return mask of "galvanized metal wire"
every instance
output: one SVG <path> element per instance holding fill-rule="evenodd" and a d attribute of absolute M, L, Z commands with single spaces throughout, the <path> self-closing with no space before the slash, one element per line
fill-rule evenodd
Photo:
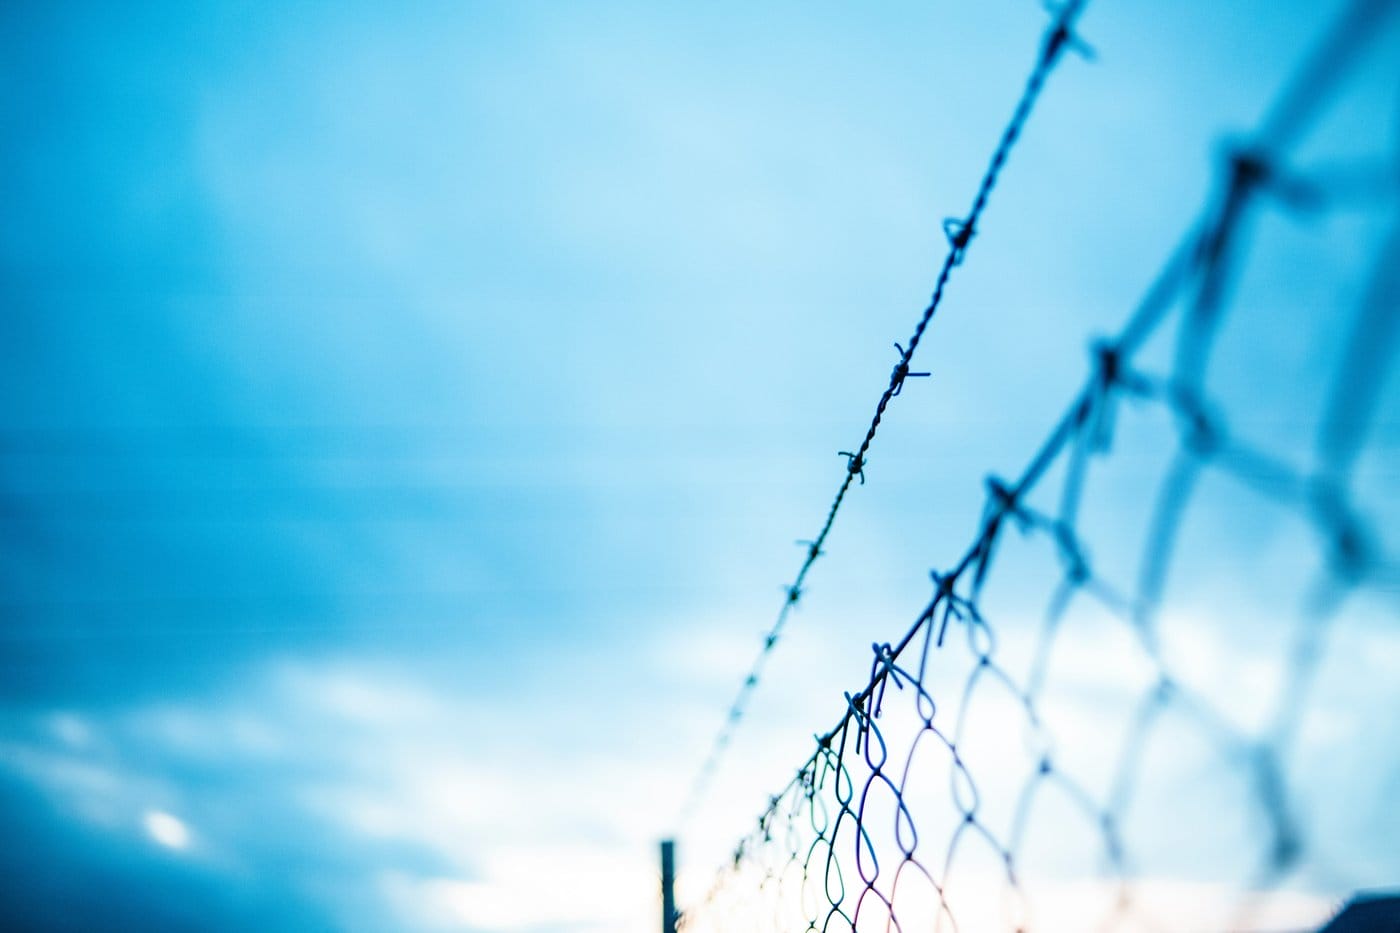
<path fill-rule="evenodd" d="M 1323 114 L 1395 2 L 1355 2 L 1300 67 L 1258 129 L 1221 160 L 1214 194 L 1116 336 L 1095 343 L 1088 378 L 1015 478 L 988 477 L 984 513 L 969 546 L 949 568 L 931 573 L 933 595 L 898 639 L 872 645 L 870 676 L 841 700 L 838 719 L 767 805 L 703 900 L 682 917 L 685 930 L 1154 929 L 1180 926 L 1153 914 L 1133 825 L 1141 826 L 1162 761 L 1160 745 L 1193 742 L 1218 768 L 1196 780 L 1189 794 L 1208 793 L 1201 781 L 1232 783 L 1235 803 L 1220 818 L 1248 823 L 1242 873 L 1221 885 L 1230 895 L 1214 908 L 1216 929 L 1256 925 L 1266 897 L 1298 867 L 1309 845 L 1304 809 L 1294 794 L 1302 726 L 1332 625 L 1348 599 L 1364 592 L 1395 614 L 1400 565 L 1387 553 L 1355 481 L 1370 429 L 1383 416 L 1400 325 L 1400 210 L 1377 246 L 1356 308 L 1319 310 L 1348 331 L 1330 375 L 1309 457 L 1254 442 L 1228 421 L 1226 403 L 1212 394 L 1212 363 L 1238 278 L 1249 262 L 1251 223 L 1269 212 L 1328 212 L 1334 192 L 1324 178 L 1296 170 L 1289 161 L 1300 139 Z M 1183 527 L 1206 508 L 1202 486 L 1227 479 L 1234 494 L 1312 531 L 1313 557 L 1290 616 L 1277 618 L 1269 631 L 1283 646 L 1277 680 L 1251 726 L 1195 681 L 1163 646 L 1179 621 L 1163 614 L 1182 562 Z M 1163 435 L 1152 499 L 1140 503 L 1144 529 L 1131 582 L 1101 572 L 1082 516 L 1095 481 L 1128 417 Z M 1112 697 L 1116 729 L 1098 735 L 1066 734 L 1066 720 L 1052 716 L 1065 656 L 1078 654 L 1088 665 L 1123 664 L 1122 687 Z M 1038 627 L 1014 651 L 1003 645 L 1005 601 L 991 592 L 1020 585 L 1002 554 L 1009 546 L 1056 563 Z M 1079 839 L 1089 877 L 1044 881 L 1045 833 L 1059 858 Z M 1061 8 L 1030 86 L 1036 93 L 1078 10 Z M 884 406 L 903 381 L 893 377 L 865 443 L 855 451 L 835 506 L 856 476 Z M 1081 770 L 1070 742 L 1090 742 L 1104 766 L 1098 778 Z M 1159 828 L 1189 817 L 1190 794 L 1173 811 L 1148 814 Z M 790 607 L 834 517 L 835 507 L 791 590 Z M 1084 640 L 1086 630 L 1115 644 L 1107 662 Z M 1169 345 L 1164 364 L 1148 363 L 1145 347 Z M 954 240 L 975 228 L 976 206 Z M 902 361 L 906 368 L 931 307 Z"/>
<path fill-rule="evenodd" d="M 824 520 L 814 538 L 800 542 L 805 555 L 792 582 L 784 588 L 785 598 L 730 706 L 723 723 L 693 781 L 681 811 L 681 823 L 688 819 L 705 795 L 762 676 L 768 659 L 779 641 L 793 611 L 800 602 L 809 573 L 819 557 L 853 483 L 864 484 L 869 452 L 890 402 L 901 395 L 907 378 L 928 376 L 928 372 L 911 372 L 911 363 L 926 330 L 940 306 L 953 272 L 963 261 L 1002 172 L 1025 127 L 1052 71 L 1067 51 L 1088 49 L 1074 34 L 1075 25 L 1085 5 L 1085 0 L 1069 0 L 1055 9 L 1028 78 L 982 176 L 968 212 L 964 217 L 944 219 L 943 229 L 949 243 L 930 298 L 905 344 L 895 343 L 898 359 L 877 402 L 869 426 L 854 450 L 838 452 L 846 461 L 842 478 Z"/>

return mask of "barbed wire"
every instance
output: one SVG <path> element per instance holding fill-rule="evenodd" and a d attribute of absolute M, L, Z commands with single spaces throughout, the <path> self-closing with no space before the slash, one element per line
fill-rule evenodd
<path fill-rule="evenodd" d="M 1087 0 L 1068 0 L 1059 6 L 1046 5 L 1053 18 L 1043 38 L 1034 66 L 983 174 L 968 213 L 963 218 L 946 218 L 942 227 L 949 244 L 929 300 L 905 346 L 895 342 L 898 358 L 863 438 L 853 451 L 838 451 L 846 460 L 846 469 L 820 529 L 812 539 L 796 542 L 804 548 L 804 558 L 792 582 L 784 588 L 784 599 L 756 657 L 731 704 L 724 721 L 696 775 L 681 808 L 679 822 L 684 826 L 703 798 L 764 671 L 768 659 L 780 639 L 790 614 L 800 601 L 809 572 L 819 557 L 853 482 L 864 485 L 868 454 L 890 402 L 901 394 L 908 378 L 929 376 L 928 372 L 911 372 L 912 358 L 940 305 L 954 269 L 961 264 L 1011 152 L 1020 137 L 1053 69 L 1066 51 L 1074 50 L 1086 55 L 1092 53 L 1073 30 Z"/>
<path fill-rule="evenodd" d="M 1135 906 L 1146 895 L 1134 885 L 1135 857 L 1125 830 L 1152 774 L 1148 755 L 1155 737 L 1175 723 L 1246 786 L 1257 842 L 1242 876 L 1202 928 L 1244 926 L 1265 907 L 1265 895 L 1301 862 L 1307 838 L 1288 772 L 1327 633 L 1348 595 L 1364 588 L 1392 598 L 1400 591 L 1400 567 L 1385 552 L 1351 491 L 1369 427 L 1376 421 L 1400 332 L 1400 213 L 1383 239 L 1322 403 L 1310 468 L 1248 441 L 1232 429 L 1206 384 L 1212 357 L 1241 267 L 1251 220 L 1264 210 L 1317 214 L 1341 205 L 1323 178 L 1290 167 L 1289 154 L 1331 101 L 1362 49 L 1399 5 L 1391 0 L 1358 0 L 1302 64 L 1254 134 L 1230 150 L 1218 169 L 1217 190 L 1117 335 L 1094 345 L 1089 376 L 1017 478 L 988 477 L 985 510 L 971 545 L 948 571 L 931 573 L 935 593 L 898 642 L 873 644 L 869 679 L 845 696 L 842 714 L 763 812 L 703 901 L 683 916 L 684 930 L 1031 928 L 1041 921 L 1071 929 L 1154 929 L 1158 921 Z M 1173 666 L 1163 644 L 1162 606 L 1184 523 L 1207 475 L 1225 476 L 1259 501 L 1304 521 L 1320 543 L 1285 645 L 1279 685 L 1257 731 L 1247 728 Z M 1135 583 L 1126 593 L 1095 566 L 1080 516 L 1091 465 L 1109 454 L 1122 405 L 1164 414 L 1173 434 L 1146 523 Z M 1052 701 L 1051 664 L 1074 605 L 1126 640 L 1139 673 L 1118 709 L 1125 719 L 1120 743 L 1101 737 L 1105 779 L 1096 787 L 1060 747 L 1045 706 Z M 986 594 L 1010 525 L 1027 546 L 1047 546 L 1058 564 L 1038 631 L 1029 642 L 1024 675 L 1005 656 Z M 1088 827 L 1098 884 L 1079 890 L 1073 916 L 1034 914 L 1055 892 L 1031 878 L 1026 852 L 1038 801 L 1057 793 L 1067 818 Z M 1176 322 L 1170 363 L 1161 372 L 1138 360 L 1146 344 Z M 961 672 L 961 688 L 936 697 L 932 683 L 939 664 Z M 980 742 L 997 750 L 999 767 L 977 769 L 973 762 Z M 973 728 L 983 709 L 999 710 L 998 731 Z M 966 655 L 940 650 L 956 628 L 966 637 Z M 1018 754 L 1007 740 L 1018 728 L 1026 746 Z M 1049 492 L 1053 507 L 1037 505 L 1031 494 Z M 947 794 L 929 777 L 942 774 Z M 1391 170 L 1400 179 L 1400 151 Z"/>

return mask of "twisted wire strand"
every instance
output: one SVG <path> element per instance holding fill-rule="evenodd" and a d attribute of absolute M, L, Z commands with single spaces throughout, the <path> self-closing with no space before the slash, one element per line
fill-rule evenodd
<path fill-rule="evenodd" d="M 684 916 L 684 929 L 925 930 L 956 930 L 957 870 L 977 850 L 1000 867 L 1004 927 L 1030 930 L 1036 918 L 1017 864 L 1039 799 L 1054 792 L 1095 831 L 1099 864 L 1116 893 L 1092 929 L 1153 928 L 1150 919 L 1135 911 L 1134 856 L 1123 829 L 1141 792 L 1150 742 L 1175 718 L 1246 779 L 1264 840 L 1231 918 L 1231 928 L 1245 927 L 1264 895 L 1298 864 L 1306 844 L 1286 771 L 1330 623 L 1349 594 L 1364 587 L 1393 598 L 1400 568 L 1380 547 L 1351 492 L 1355 468 L 1378 410 L 1400 330 L 1400 212 L 1376 254 L 1371 278 L 1352 320 L 1323 405 L 1311 466 L 1300 466 L 1236 435 L 1206 388 L 1211 356 L 1247 246 L 1247 223 L 1255 211 L 1298 209 L 1286 164 L 1290 151 L 1329 103 L 1363 47 L 1400 3 L 1358 0 L 1304 62 L 1247 145 L 1238 146 L 1220 166 L 1217 191 L 1116 336 L 1096 345 L 1087 379 L 1015 480 L 988 478 L 986 510 L 971 544 L 948 571 L 931 573 L 934 595 L 896 643 L 874 643 L 870 676 L 858 691 L 845 693 L 843 713 L 760 816 L 702 902 Z M 1284 660 L 1282 685 L 1258 735 L 1242 729 L 1211 698 L 1176 676 L 1160 646 L 1161 609 L 1181 526 L 1206 473 L 1227 477 L 1259 500 L 1302 518 L 1315 532 L 1321 557 Z M 1058 760 L 1054 736 L 1039 710 L 1061 621 L 1073 602 L 1090 604 L 1129 632 L 1149 672 L 1100 793 Z M 1095 568 L 1077 522 L 1090 464 L 1109 452 L 1117 406 L 1163 411 L 1175 429 L 1174 448 L 1156 490 L 1133 591 L 1123 593 Z M 1051 548 L 1061 568 L 1023 679 L 998 655 L 997 630 L 981 599 L 1007 526 Z M 996 694 L 1018 713 L 1030 763 L 1003 830 L 994 826 L 964 750 L 975 740 L 967 715 L 975 698 Z M 950 723 L 929 683 L 931 661 L 954 629 L 966 636 L 968 670 Z M 946 768 L 952 827 L 942 848 L 918 828 L 925 792 L 917 764 L 935 756 Z M 1153 372 L 1136 361 L 1141 349 L 1173 319 L 1178 321 L 1174 353 L 1166 372 Z M 1061 468 L 1057 508 L 1048 513 L 1030 505 L 1030 493 Z M 896 747 L 897 731 L 881 714 L 902 715 L 913 737 Z M 772 903 L 771 926 L 754 920 L 749 907 L 756 902 Z"/>
<path fill-rule="evenodd" d="M 891 400 L 901 394 L 907 378 L 929 375 L 910 371 L 911 363 L 925 332 L 941 304 L 954 269 L 962 263 L 1011 152 L 1022 133 L 1053 69 L 1066 51 L 1087 49 L 1074 35 L 1074 28 L 1087 0 L 1068 0 L 1053 11 L 1053 20 L 1044 35 L 1034 65 L 981 179 L 966 217 L 945 219 L 943 228 L 949 244 L 929 300 L 905 345 L 895 343 L 899 356 L 862 439 L 853 451 L 840 451 L 847 461 L 846 470 L 819 530 L 813 539 L 800 542 L 805 548 L 804 558 L 791 584 L 784 588 L 785 598 L 702 763 L 681 808 L 679 822 L 684 826 L 699 806 L 745 712 L 769 659 L 802 595 L 809 572 L 819 557 L 853 483 L 864 484 L 868 454 Z"/>

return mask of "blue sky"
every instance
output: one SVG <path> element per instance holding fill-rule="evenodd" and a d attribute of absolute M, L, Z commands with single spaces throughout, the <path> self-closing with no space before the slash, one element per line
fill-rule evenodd
<path fill-rule="evenodd" d="M 1031 1 L 979 4 L 503 4 L 5 4 L 0 37 L 0 281 L 5 289 L 0 561 L 0 811 L 10 832 L 5 908 L 42 929 L 84 928 L 96 917 L 129 916 L 141 929 L 645 929 L 654 913 L 653 855 L 802 554 L 790 542 L 813 533 L 894 362 L 943 258 L 942 218 L 962 213 L 1036 51 L 1047 14 Z M 1334 5 L 1265 2 L 1091 5 L 1082 23 L 1096 60 L 1068 59 L 1055 75 L 913 368 L 933 372 L 898 398 L 869 463 L 703 816 L 681 849 L 686 869 L 705 876 L 864 675 L 870 642 L 900 633 L 927 598 L 927 570 L 959 556 L 977 523 L 985 471 L 1015 472 L 1084 377 L 1091 337 L 1113 331 L 1207 196 L 1222 141 L 1251 127 Z M 1394 205 L 1381 187 L 1363 205 L 1311 222 L 1265 217 L 1214 388 L 1261 444 L 1304 455 L 1343 331 L 1325 309 L 1356 300 Z M 1298 157 L 1302 165 L 1394 162 L 1399 41 L 1392 22 Z M 1396 394 L 1390 389 L 1357 477 L 1375 515 L 1395 514 Z M 1132 554 L 1144 472 L 1126 452 L 1120 484 L 1103 487 L 1103 552 Z M 1394 603 L 1359 609 L 1356 651 L 1378 664 L 1371 704 L 1395 693 Z M 1274 542 L 1290 567 L 1290 538 L 1225 494 L 1202 552 Z M 1378 750 L 1356 760 L 1378 783 L 1339 818 L 1360 852 L 1393 835 L 1360 819 L 1400 778 Z M 1181 597 L 1185 611 L 1221 604 L 1224 583 Z M 1362 881 L 1388 867 L 1379 856 L 1358 858 Z M 1319 787 L 1360 787 L 1333 773 Z"/>

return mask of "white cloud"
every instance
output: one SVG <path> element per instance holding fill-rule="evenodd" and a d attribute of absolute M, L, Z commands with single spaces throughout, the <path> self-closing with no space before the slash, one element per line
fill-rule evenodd
<path fill-rule="evenodd" d="M 142 822 L 147 833 L 154 841 L 167 848 L 178 851 L 186 850 L 191 845 L 192 835 L 186 823 L 171 814 L 158 810 L 148 810 L 143 816 Z"/>

